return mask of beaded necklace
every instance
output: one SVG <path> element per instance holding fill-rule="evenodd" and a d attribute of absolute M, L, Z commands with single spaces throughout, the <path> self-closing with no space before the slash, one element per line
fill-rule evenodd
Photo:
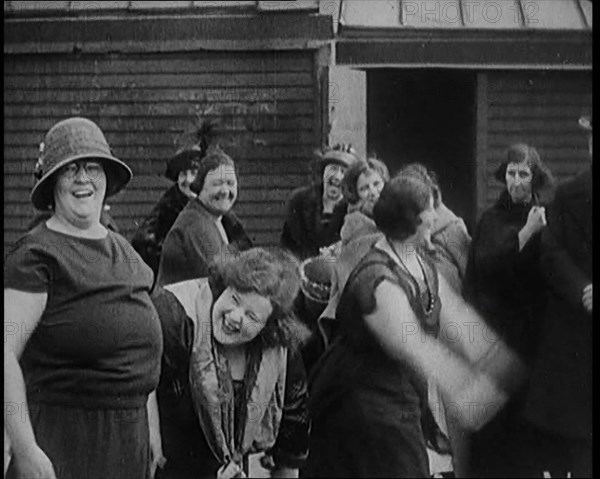
<path fill-rule="evenodd" d="M 424 313 L 427 317 L 432 314 L 435 306 L 435 297 L 432 292 L 431 289 L 424 266 L 418 254 L 416 254 L 417 261 L 423 274 L 424 283 L 427 290 L 428 300 L 428 304 L 426 308 L 424 308 Z M 421 295 L 421 290 L 419 286 L 419 282 L 415 276 L 410 271 L 393 244 L 389 239 L 388 242 L 399 261 L 400 266 L 403 268 L 413 281 L 416 287 L 420 297 Z"/>

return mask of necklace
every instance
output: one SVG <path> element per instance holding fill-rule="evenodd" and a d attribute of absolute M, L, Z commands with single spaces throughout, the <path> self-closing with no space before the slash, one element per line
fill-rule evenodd
<path fill-rule="evenodd" d="M 431 315 L 435 307 L 435 297 L 432 292 L 431 287 L 429 283 L 425 269 L 420 259 L 418 254 L 416 254 L 417 261 L 422 272 L 423 276 L 424 283 L 427 290 L 428 300 L 427 307 L 423 308 L 424 314 L 427 316 Z M 411 272 L 407 266 L 391 241 L 387 240 L 392 250 L 398 259 L 401 266 L 406 272 L 410 277 L 415 285 L 420 298 L 422 293 L 417 279 Z"/>

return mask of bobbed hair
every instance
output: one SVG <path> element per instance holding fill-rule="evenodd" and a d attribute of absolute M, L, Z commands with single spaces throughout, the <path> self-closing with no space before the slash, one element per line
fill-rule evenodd
<path fill-rule="evenodd" d="M 219 148 L 215 148 L 208 151 L 206 155 L 199 161 L 197 176 L 190 186 L 190 190 L 198 195 L 202 191 L 206 177 L 209 172 L 218 168 L 219 166 L 224 165 L 231 167 L 232 171 L 237 175 L 235 168 L 235 163 L 232 158 Z"/>
<path fill-rule="evenodd" d="M 398 241 L 402 241 L 416 233 L 417 228 L 421 221 L 418 215 L 428 208 L 432 196 L 431 187 L 417 175 L 396 175 L 385 185 L 373 210 L 373 217 L 378 229 L 388 237 Z"/>
<path fill-rule="evenodd" d="M 535 148 L 524 143 L 517 143 L 510 146 L 507 150 L 506 157 L 494 174 L 495 179 L 506 185 L 506 172 L 508 164 L 513 163 L 523 163 L 528 165 L 532 173 L 532 191 L 535 196 L 542 191 L 551 190 L 554 184 L 554 179 L 550 170 L 543 164 L 539 155 Z"/>
<path fill-rule="evenodd" d="M 212 264 L 209 271 L 209 281 L 214 292 L 216 292 L 215 301 L 229 286 L 241 293 L 248 293 L 253 292 L 261 296 L 268 298 L 271 303 L 273 310 L 265 326 L 255 340 L 260 342 L 263 347 L 284 346 L 296 346 L 298 338 L 295 333 L 294 302 L 300 290 L 300 278 L 298 261 L 292 254 L 279 247 L 273 247 L 268 249 L 255 247 L 227 257 L 222 261 L 218 261 Z"/>
<path fill-rule="evenodd" d="M 364 160 L 359 160 L 352 164 L 345 173 L 342 185 L 343 196 L 349 204 L 353 205 L 359 203 L 359 195 L 357 187 L 357 182 L 360 175 L 369 171 L 375 171 L 380 175 L 384 183 L 388 182 L 390 178 L 389 171 L 386 165 L 379 159 L 371 157 Z"/>

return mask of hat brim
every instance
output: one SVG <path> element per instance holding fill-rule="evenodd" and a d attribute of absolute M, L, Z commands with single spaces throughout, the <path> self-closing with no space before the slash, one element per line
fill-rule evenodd
<path fill-rule="evenodd" d="M 98 159 L 111 161 L 107 165 L 111 170 L 110 182 L 109 182 L 105 197 L 110 197 L 122 190 L 130 181 L 133 176 L 131 169 L 122 161 L 113 156 L 101 153 L 93 154 L 86 153 L 84 154 L 72 156 L 59 162 L 46 172 L 43 175 L 34 186 L 31 192 L 30 198 L 34 207 L 40 210 L 46 210 L 52 205 L 54 192 L 53 185 L 49 180 L 60 168 L 74 161 L 82 159 Z"/>
<path fill-rule="evenodd" d="M 346 152 L 342 151 L 333 150 L 326 153 L 320 158 L 320 162 L 322 166 L 329 164 L 338 164 L 342 166 L 348 167 L 357 161 L 357 157 L 351 153 Z"/>
<path fill-rule="evenodd" d="M 585 131 L 592 132 L 592 122 L 590 118 L 584 116 L 579 119 L 578 123 L 580 127 L 581 128 Z"/>

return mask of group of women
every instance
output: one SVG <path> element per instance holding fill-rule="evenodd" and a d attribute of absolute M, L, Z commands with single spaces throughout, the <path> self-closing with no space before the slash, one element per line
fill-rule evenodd
<path fill-rule="evenodd" d="M 124 238 L 100 222 L 105 200 L 127 186 L 132 171 L 112 153 L 100 128 L 88 119 L 72 118 L 56 123 L 46 135 L 31 199 L 34 206 L 51 214 L 20 239 L 8 255 L 5 266 L 5 324 L 16 325 L 16 334 L 5 335 L 5 403 L 24 405 L 28 413 L 6 416 L 6 430 L 13 450 L 7 478 L 149 478 L 246 477 L 250 453 L 265 452 L 261 462 L 273 477 L 371 477 L 427 477 L 430 473 L 426 447 L 432 437 L 424 419 L 433 415 L 452 445 L 456 474 L 518 474 L 520 463 L 512 445 L 519 428 L 518 411 L 529 359 L 534 354 L 540 304 L 544 297 L 537 274 L 539 232 L 546 225 L 541 193 L 551 178 L 534 149 L 526 145 L 512 146 L 497 175 L 507 186 L 496 205 L 484 214 L 471 243 L 464 223 L 445 206 L 434 174 L 419 164 L 408 164 L 391 179 L 386 164 L 376 158 L 360 159 L 347 145 L 328 150 L 319 161 L 319 182 L 292 195 L 282 237 L 283 248 L 239 248 L 237 253 L 208 263 L 201 273 L 154 285 L 152 270 Z M 302 283 L 299 262 L 313 257 L 332 258 L 331 292 L 316 319 L 322 348 L 310 365 L 302 354 L 299 297 L 311 295 Z M 221 154 L 202 164 L 202 158 L 186 153 L 183 166 L 200 169 L 203 185 L 211 173 L 231 164 Z M 180 204 L 203 196 L 202 184 L 191 192 Z M 232 203 L 236 195 L 208 198 Z M 218 220 L 227 218 L 228 208 L 216 211 Z M 185 211 L 201 208 L 196 203 L 182 206 Z"/>

